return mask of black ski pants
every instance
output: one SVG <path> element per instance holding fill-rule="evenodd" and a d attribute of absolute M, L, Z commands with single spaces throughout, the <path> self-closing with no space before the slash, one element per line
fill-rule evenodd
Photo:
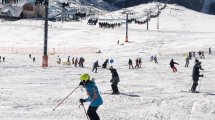
<path fill-rule="evenodd" d="M 185 67 L 188 67 L 189 63 L 187 61 Z"/>
<path fill-rule="evenodd" d="M 119 91 L 117 86 L 118 84 L 118 82 L 113 82 L 111 86 L 113 91 L 113 93 L 118 93 Z"/>
<path fill-rule="evenodd" d="M 96 112 L 96 111 L 98 108 L 99 107 L 95 107 L 89 106 L 87 113 L 90 119 L 91 120 L 100 120 L 99 116 L 98 115 Z"/>
<path fill-rule="evenodd" d="M 200 80 L 193 80 L 193 84 L 191 90 L 192 91 L 196 91 L 196 87 L 198 86 L 198 81 Z"/>
<path fill-rule="evenodd" d="M 97 73 L 97 67 L 94 67 L 92 71 L 93 73 L 94 69 L 96 69 L 95 73 L 96 71 Z"/>

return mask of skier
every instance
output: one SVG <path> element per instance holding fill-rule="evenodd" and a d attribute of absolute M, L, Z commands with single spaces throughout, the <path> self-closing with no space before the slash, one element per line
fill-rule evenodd
<path fill-rule="evenodd" d="M 202 51 L 202 58 L 205 59 L 204 55 L 204 51 Z"/>
<path fill-rule="evenodd" d="M 110 69 L 110 70 L 112 74 L 112 78 L 110 82 L 112 82 L 112 85 L 111 85 L 113 92 L 112 94 L 119 94 L 120 93 L 117 86 L 118 84 L 118 82 L 120 82 L 119 76 L 116 69 L 111 66 Z"/>
<path fill-rule="evenodd" d="M 83 63 L 85 60 L 82 56 L 81 59 L 81 67 L 85 67 L 83 65 Z"/>
<path fill-rule="evenodd" d="M 61 64 L 61 58 L 59 58 L 59 64 Z"/>
<path fill-rule="evenodd" d="M 91 102 L 87 111 L 87 115 L 89 116 L 90 120 L 100 120 L 100 119 L 96 111 L 97 111 L 98 107 L 103 104 L 103 102 L 98 90 L 98 89 L 94 81 L 90 80 L 90 76 L 86 73 L 85 73 L 81 75 L 80 78 L 81 81 L 79 85 L 81 85 L 85 88 L 87 92 L 88 98 L 84 99 L 80 98 L 82 99 L 79 100 L 82 105 L 85 102 L 89 102 L 89 101 Z"/>
<path fill-rule="evenodd" d="M 156 54 L 154 58 L 155 64 L 157 63 L 158 65 Z"/>
<path fill-rule="evenodd" d="M 211 52 L 211 47 L 209 47 L 209 54 L 213 54 Z"/>
<path fill-rule="evenodd" d="M 139 66 L 141 69 L 142 62 L 140 57 L 139 60 Z"/>
<path fill-rule="evenodd" d="M 193 80 L 193 84 L 191 90 L 194 94 L 195 93 L 199 91 L 196 91 L 196 88 L 198 84 L 199 77 L 203 77 L 203 75 L 199 75 L 199 69 L 203 70 L 205 69 L 202 69 L 201 65 L 201 61 L 200 63 L 196 58 L 195 66 L 194 64 L 192 76 Z"/>
<path fill-rule="evenodd" d="M 95 70 L 93 69 L 96 69 L 95 74 L 97 71 L 98 63 L 98 59 L 94 64 L 92 72 Z"/>
<path fill-rule="evenodd" d="M 136 64 L 135 68 L 138 68 L 139 67 L 138 60 L 137 58 L 136 60 Z"/>
<path fill-rule="evenodd" d="M 185 67 L 188 67 L 189 63 L 189 58 L 188 56 L 185 60 L 186 62 Z"/>
<path fill-rule="evenodd" d="M 200 50 L 199 50 L 198 54 L 199 52 L 199 58 L 202 59 L 201 54 L 202 54 Z"/>
<path fill-rule="evenodd" d="M 106 68 L 108 63 L 108 59 L 106 59 L 106 61 L 102 64 L 102 68 Z"/>
<path fill-rule="evenodd" d="M 129 65 L 129 70 L 132 65 L 132 69 L 135 69 L 133 67 L 132 60 L 130 58 L 128 63 Z"/>
<path fill-rule="evenodd" d="M 74 56 L 72 59 L 72 64 L 74 64 Z"/>
<path fill-rule="evenodd" d="M 173 65 L 176 64 L 180 65 L 172 60 L 174 59 L 171 59 L 170 66 L 172 68 L 173 72 L 177 72 L 177 68 Z"/>
<path fill-rule="evenodd" d="M 192 57 L 192 53 L 190 51 L 189 53 L 189 59 L 193 58 Z"/>
<path fill-rule="evenodd" d="M 1 61 L 1 55 L 0 57 L 0 63 Z"/>
<path fill-rule="evenodd" d="M 35 56 L 33 59 L 33 62 L 35 62 Z"/>
<path fill-rule="evenodd" d="M 5 62 L 5 57 L 3 57 L 3 62 Z"/>
<path fill-rule="evenodd" d="M 67 61 L 69 66 L 70 64 L 70 58 L 68 56 L 68 60 Z"/>
<path fill-rule="evenodd" d="M 119 41 L 118 39 L 117 45 L 119 45 Z"/>
<path fill-rule="evenodd" d="M 150 62 L 152 62 L 154 58 L 153 56 L 149 57 L 151 58 Z"/>
<path fill-rule="evenodd" d="M 31 54 L 29 54 L 29 58 L 31 58 Z"/>
<path fill-rule="evenodd" d="M 195 50 L 193 53 L 193 57 L 195 58 Z"/>
<path fill-rule="evenodd" d="M 79 58 L 76 58 L 75 63 L 75 67 L 77 67 L 78 59 Z"/>

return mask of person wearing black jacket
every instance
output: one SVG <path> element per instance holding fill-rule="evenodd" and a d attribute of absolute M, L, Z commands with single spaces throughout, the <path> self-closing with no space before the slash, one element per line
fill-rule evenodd
<path fill-rule="evenodd" d="M 106 68 L 108 63 L 108 59 L 105 59 L 107 60 L 103 63 L 102 68 Z"/>
<path fill-rule="evenodd" d="M 129 65 L 129 70 L 130 68 L 131 66 L 133 70 L 134 68 L 133 67 L 132 60 L 130 58 L 128 63 Z"/>
<path fill-rule="evenodd" d="M 176 64 L 180 65 L 172 60 L 174 59 L 171 59 L 170 66 L 173 70 L 173 72 L 177 72 L 177 68 L 173 65 Z"/>
<path fill-rule="evenodd" d="M 195 66 L 194 64 L 192 76 L 193 80 L 193 84 L 191 90 L 193 93 L 197 92 L 196 90 L 197 84 L 198 86 L 199 77 L 203 77 L 203 75 L 199 75 L 199 69 L 203 70 L 205 69 L 202 69 L 201 65 L 201 61 L 200 63 L 196 58 Z"/>
<path fill-rule="evenodd" d="M 120 82 L 119 76 L 116 69 L 111 66 L 110 69 L 110 70 L 112 74 L 112 78 L 110 82 L 112 82 L 112 85 L 111 85 L 113 92 L 112 94 L 119 94 L 120 93 L 117 86 L 118 84 L 118 82 Z"/>

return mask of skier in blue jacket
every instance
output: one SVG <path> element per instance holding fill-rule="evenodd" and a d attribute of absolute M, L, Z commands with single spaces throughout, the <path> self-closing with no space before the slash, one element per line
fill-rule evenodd
<path fill-rule="evenodd" d="M 83 99 L 81 97 L 80 101 L 82 105 L 84 101 L 85 102 L 89 102 L 90 100 L 91 104 L 90 103 L 89 107 L 87 111 L 88 117 L 89 115 L 90 120 L 100 120 L 100 119 L 97 113 L 96 114 L 96 110 L 97 110 L 99 106 L 103 104 L 103 102 L 98 90 L 97 85 L 96 87 L 95 82 L 89 80 L 90 78 L 90 76 L 86 73 L 82 74 L 80 77 L 80 81 L 81 79 L 80 85 L 84 85 L 82 86 L 86 89 L 88 97 L 89 98 Z"/>
<path fill-rule="evenodd" d="M 97 72 L 98 63 L 98 59 L 94 64 L 92 72 L 94 71 L 95 68 L 97 70 L 94 72 Z"/>

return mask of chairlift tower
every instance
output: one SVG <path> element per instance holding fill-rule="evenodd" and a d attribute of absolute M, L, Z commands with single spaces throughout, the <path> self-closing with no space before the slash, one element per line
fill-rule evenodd
<path fill-rule="evenodd" d="M 47 51 L 47 47 L 48 43 L 47 45 L 48 37 L 48 6 L 49 0 L 45 0 L 44 7 L 45 5 L 45 24 L 44 28 L 45 26 L 44 33 L 44 54 L 42 62 L 42 67 L 48 67 L 48 58 Z"/>
<path fill-rule="evenodd" d="M 125 10 L 121 13 L 124 14 L 126 14 L 126 38 L 125 42 L 128 42 L 128 15 L 132 15 L 133 13 L 127 10 Z"/>
<path fill-rule="evenodd" d="M 158 16 L 157 25 L 157 29 L 159 29 L 159 17 L 160 13 L 159 12 L 159 8 L 160 4 L 156 5 L 158 8 Z"/>
<path fill-rule="evenodd" d="M 148 9 L 144 11 L 147 13 L 147 31 L 149 28 L 148 22 L 149 20 L 149 13 L 151 13 L 151 9 Z"/>

